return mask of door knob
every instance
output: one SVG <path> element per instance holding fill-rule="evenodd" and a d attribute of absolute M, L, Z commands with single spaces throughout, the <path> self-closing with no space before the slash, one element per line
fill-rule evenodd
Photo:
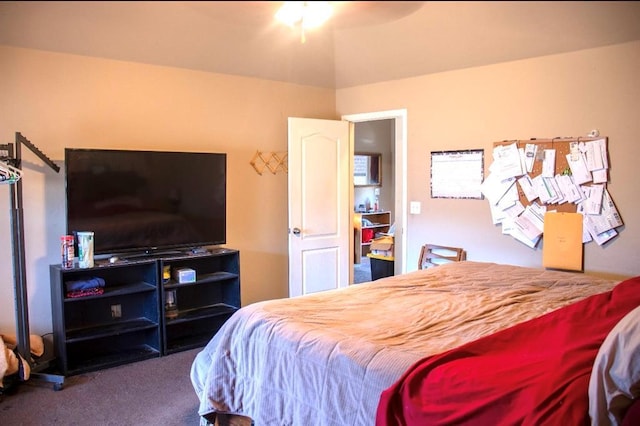
<path fill-rule="evenodd" d="M 299 236 L 301 234 L 301 230 L 298 228 L 297 227 L 293 228 L 293 231 L 292 231 L 294 235 Z"/>

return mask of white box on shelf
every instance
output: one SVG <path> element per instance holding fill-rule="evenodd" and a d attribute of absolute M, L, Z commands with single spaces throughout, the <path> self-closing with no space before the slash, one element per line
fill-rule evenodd
<path fill-rule="evenodd" d="M 196 271 L 190 268 L 181 268 L 175 269 L 173 275 L 175 280 L 179 283 L 192 283 L 196 281 Z"/>

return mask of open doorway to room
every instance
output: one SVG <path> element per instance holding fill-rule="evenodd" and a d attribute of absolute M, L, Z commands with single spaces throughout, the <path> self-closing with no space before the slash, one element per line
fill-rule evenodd
<path fill-rule="evenodd" d="M 372 277 L 370 254 L 373 240 L 382 236 L 389 236 L 393 233 L 395 195 L 394 174 L 393 162 L 395 145 L 394 127 L 396 122 L 392 119 L 384 119 L 354 123 L 354 230 L 354 284 L 369 281 L 381 275 L 376 272 Z M 376 259 L 377 263 L 387 264 L 390 260 Z M 383 275 L 389 274 L 389 268 L 387 267 Z"/>
<path fill-rule="evenodd" d="M 406 269 L 404 259 L 405 244 L 403 236 L 406 219 L 405 201 L 406 197 L 406 161 L 405 157 L 406 145 L 406 110 L 401 110 L 345 116 L 342 118 L 354 123 L 354 133 L 353 137 L 354 151 L 353 200 L 354 245 L 353 258 L 353 283 L 360 283 L 385 276 L 403 273 Z M 369 256 L 372 240 L 377 237 L 391 234 L 393 237 L 393 252 L 390 262 L 388 256 L 384 261 L 374 260 L 376 268 L 372 277 L 371 260 Z M 371 180 L 371 174 L 377 175 L 378 180 Z"/>

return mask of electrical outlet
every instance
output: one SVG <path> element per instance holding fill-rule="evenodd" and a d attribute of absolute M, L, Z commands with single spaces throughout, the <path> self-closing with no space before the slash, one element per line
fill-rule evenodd
<path fill-rule="evenodd" d="M 121 305 L 119 304 L 115 304 L 117 305 L 111 305 L 111 312 L 112 318 L 116 319 L 117 318 L 121 318 L 122 314 L 121 311 Z"/>

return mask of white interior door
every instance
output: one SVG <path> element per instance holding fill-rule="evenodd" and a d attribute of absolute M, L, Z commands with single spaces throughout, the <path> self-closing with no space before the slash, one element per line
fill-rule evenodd
<path fill-rule="evenodd" d="M 349 286 L 351 262 L 350 243 L 353 233 L 349 203 L 351 179 L 350 154 L 350 129 L 348 121 L 340 121 L 304 118 L 288 118 L 288 195 L 289 217 L 289 293 L 290 297 Z"/>

